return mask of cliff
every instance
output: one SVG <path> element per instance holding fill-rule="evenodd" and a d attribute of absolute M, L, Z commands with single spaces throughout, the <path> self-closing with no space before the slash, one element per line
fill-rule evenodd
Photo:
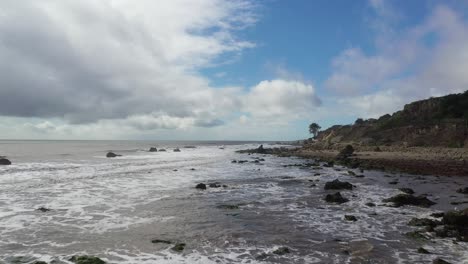
<path fill-rule="evenodd" d="M 392 146 L 420 146 L 424 147 L 428 146 L 447 147 L 464 147 L 468 148 L 468 90 L 461 94 L 455 94 L 418 101 L 405 105 L 403 110 L 390 114 L 384 115 L 377 119 L 371 119 L 365 120 L 359 119 L 352 125 L 337 125 L 320 132 L 317 138 L 318 142 L 330 145 L 337 143 L 348 143 L 366 146 L 377 146 L 381 145 Z"/>

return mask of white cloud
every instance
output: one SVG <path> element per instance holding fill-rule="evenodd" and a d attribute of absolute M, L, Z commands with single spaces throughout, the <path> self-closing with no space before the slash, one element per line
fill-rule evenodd
<path fill-rule="evenodd" d="M 376 53 L 371 55 L 365 53 L 358 48 L 347 49 L 333 60 L 333 72 L 324 84 L 332 91 L 341 99 L 336 100 L 340 107 L 347 107 L 352 112 L 363 117 L 375 117 L 382 114 L 393 112 L 402 108 L 404 104 L 420 99 L 465 91 L 468 87 L 468 24 L 453 10 L 445 6 L 437 6 L 428 18 L 420 24 L 412 27 L 402 29 L 398 31 L 394 30 L 394 35 L 386 36 L 386 31 L 381 31 L 375 36 L 378 44 Z M 380 42 L 383 38 L 386 42 Z"/>
<path fill-rule="evenodd" d="M 250 93 L 246 97 L 245 102 L 244 111 L 250 113 L 252 117 L 259 119 L 266 119 L 275 120 L 276 122 L 291 119 L 296 119 L 310 115 L 310 114 L 316 106 L 320 105 L 320 101 L 316 95 L 314 87 L 310 84 L 306 84 L 302 82 L 289 80 L 276 79 L 271 81 L 267 80 L 261 82 L 251 89 Z"/>
<path fill-rule="evenodd" d="M 7 116 L 49 118 L 60 118 L 75 124 L 95 123 L 107 119 L 122 120 L 128 118 L 134 123 L 138 120 L 146 124 L 140 127 L 158 127 L 157 123 L 164 127 L 180 127 L 173 120 L 192 120 L 190 124 L 204 126 L 220 124 L 219 119 L 238 104 L 235 94 L 239 88 L 216 88 L 209 86 L 209 80 L 197 73 L 199 69 L 210 65 L 221 55 L 236 54 L 247 48 L 254 47 L 252 43 L 236 38 L 236 31 L 254 24 L 256 20 L 253 6 L 249 1 L 193 0 L 158 1 L 104 0 L 100 1 L 90 0 L 77 1 L 65 0 L 23 1 L 5 0 L 0 2 L 0 115 Z"/>

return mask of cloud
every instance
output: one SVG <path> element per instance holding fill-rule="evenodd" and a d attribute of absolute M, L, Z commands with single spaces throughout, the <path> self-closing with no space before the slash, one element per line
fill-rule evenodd
<path fill-rule="evenodd" d="M 334 59 L 332 63 L 333 72 L 325 82 L 325 86 L 335 94 L 336 103 L 352 112 L 363 117 L 375 117 L 382 114 L 393 112 L 402 108 L 404 104 L 420 99 L 465 91 L 468 87 L 468 44 L 468 25 L 457 12 L 445 6 L 441 5 L 434 8 L 430 15 L 422 22 L 415 26 L 397 29 L 392 29 L 395 35 L 386 36 L 386 30 L 377 32 L 376 39 L 376 53 L 368 54 L 356 47 L 345 50 Z M 381 42 L 382 38 L 387 41 Z M 385 16 L 380 18 L 386 20 Z"/>
<path fill-rule="evenodd" d="M 197 73 L 200 68 L 210 66 L 221 55 L 235 55 L 255 44 L 236 38 L 236 32 L 254 24 L 256 19 L 253 5 L 249 1 L 191 0 L 160 1 L 102 0 L 64 1 L 60 0 L 24 1 L 5 0 L 0 2 L 0 115 L 21 117 L 60 118 L 74 124 L 94 123 L 107 119 L 123 120 L 129 118 L 129 123 L 135 124 L 141 121 L 141 128 L 160 127 L 183 127 L 189 123 L 195 126 L 221 125 L 220 118 L 238 104 L 239 99 L 233 96 L 240 88 L 215 88 L 210 86 L 208 80 Z"/>
<path fill-rule="evenodd" d="M 314 88 L 311 84 L 307 84 L 299 81 L 277 79 L 273 80 L 266 80 L 261 82 L 251 89 L 250 93 L 246 96 L 245 101 L 244 111 L 249 113 L 252 117 L 260 119 L 267 119 L 279 121 L 286 119 L 296 119 L 310 115 L 314 108 L 320 105 L 321 101 L 317 96 Z"/>

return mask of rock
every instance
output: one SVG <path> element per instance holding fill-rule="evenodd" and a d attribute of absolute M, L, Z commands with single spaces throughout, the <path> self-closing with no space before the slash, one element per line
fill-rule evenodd
<path fill-rule="evenodd" d="M 150 242 L 156 244 L 160 243 L 165 244 L 172 244 L 172 242 L 167 240 L 155 239 L 154 239 Z"/>
<path fill-rule="evenodd" d="M 340 190 L 345 189 L 350 190 L 354 187 L 353 186 L 351 183 L 347 182 L 342 182 L 337 179 L 334 180 L 330 182 L 325 183 L 324 189 L 327 190 Z"/>
<path fill-rule="evenodd" d="M 257 258 L 254 259 L 259 260 L 266 260 L 264 259 L 268 258 L 268 254 L 267 254 L 264 252 L 259 255 L 255 257 Z"/>
<path fill-rule="evenodd" d="M 211 188 L 219 188 L 222 186 L 220 184 L 216 183 L 210 183 L 209 186 Z"/>
<path fill-rule="evenodd" d="M 400 207 L 406 205 L 411 205 L 423 207 L 429 207 L 435 204 L 437 204 L 428 199 L 424 196 L 414 196 L 410 194 L 399 194 L 388 199 L 384 199 L 383 202 L 391 202 L 393 203 L 395 207 Z"/>
<path fill-rule="evenodd" d="M 423 231 L 416 230 L 418 231 L 414 231 L 405 233 L 405 237 L 406 236 L 413 239 L 420 240 L 425 240 L 428 238 L 422 234 L 420 233 Z"/>
<path fill-rule="evenodd" d="M 352 176 L 356 176 L 356 173 L 352 171 L 348 171 L 348 174 Z"/>
<path fill-rule="evenodd" d="M 345 220 L 350 221 L 354 221 L 352 222 L 357 221 L 357 218 L 355 216 L 351 215 L 346 215 L 344 216 Z"/>
<path fill-rule="evenodd" d="M 395 180 L 395 181 L 388 182 L 388 184 L 394 185 L 398 184 L 398 181 Z"/>
<path fill-rule="evenodd" d="M 375 203 L 369 202 L 364 205 L 371 207 L 375 207 L 377 205 Z"/>
<path fill-rule="evenodd" d="M 173 248 L 172 246 L 172 250 L 179 252 L 182 252 L 185 248 L 186 244 L 184 243 L 176 243 L 176 244 Z"/>
<path fill-rule="evenodd" d="M 159 149 L 159 152 L 166 152 L 166 149 Z"/>
<path fill-rule="evenodd" d="M 184 148 L 190 149 L 194 149 L 197 147 L 195 146 L 184 146 Z"/>
<path fill-rule="evenodd" d="M 178 148 L 176 148 L 172 151 L 176 152 L 180 152 L 182 151 Z"/>
<path fill-rule="evenodd" d="M 413 218 L 409 221 L 408 225 L 413 226 L 427 226 L 434 227 L 441 224 L 441 222 L 439 221 L 426 218 Z"/>
<path fill-rule="evenodd" d="M 350 200 L 342 196 L 340 192 L 336 192 L 335 194 L 327 194 L 325 198 L 325 201 L 329 203 L 335 203 L 340 204 L 345 203 L 349 201 Z"/>
<path fill-rule="evenodd" d="M 108 152 L 106 155 L 107 158 L 112 158 L 121 156 L 123 155 L 116 154 L 112 152 Z"/>
<path fill-rule="evenodd" d="M 43 261 L 36 261 L 31 264 L 47 264 L 47 262 Z"/>
<path fill-rule="evenodd" d="M 449 211 L 443 216 L 442 223 L 446 225 L 458 226 L 463 227 L 467 227 L 468 229 L 468 208 L 464 210 L 455 210 Z"/>
<path fill-rule="evenodd" d="M 283 255 L 288 254 L 290 253 L 290 249 L 287 247 L 281 247 L 273 251 L 273 254 L 279 255 Z"/>
<path fill-rule="evenodd" d="M 334 167 L 334 162 L 332 161 L 330 161 L 328 162 L 322 166 L 326 167 Z"/>
<path fill-rule="evenodd" d="M 354 148 L 350 145 L 347 145 L 345 148 L 340 151 L 336 158 L 340 160 L 341 159 L 346 159 L 350 157 L 351 157 L 354 152 Z"/>
<path fill-rule="evenodd" d="M 192 171 L 193 171 L 197 170 L 194 168 L 189 169 Z"/>
<path fill-rule="evenodd" d="M 382 150 L 381 151 L 380 147 L 375 147 L 374 150 L 374 152 L 381 152 Z"/>
<path fill-rule="evenodd" d="M 232 160 L 231 163 L 237 163 L 237 160 Z"/>
<path fill-rule="evenodd" d="M 157 148 L 153 147 L 152 146 L 149 150 L 149 152 L 157 152 Z"/>
<path fill-rule="evenodd" d="M 438 212 L 436 213 L 432 213 L 431 216 L 436 218 L 440 218 L 444 216 L 446 214 L 442 212 Z"/>
<path fill-rule="evenodd" d="M 38 207 L 40 208 L 36 209 L 37 211 L 46 212 L 50 211 L 52 210 L 44 207 Z"/>
<path fill-rule="evenodd" d="M 224 204 L 222 205 L 218 205 L 217 208 L 222 209 L 231 210 L 235 210 L 239 209 L 239 205 L 232 205 Z"/>
<path fill-rule="evenodd" d="M 430 254 L 430 252 L 422 247 L 421 247 L 419 248 L 418 248 L 417 252 L 421 254 Z"/>
<path fill-rule="evenodd" d="M 468 194 L 468 187 L 463 187 L 465 188 L 461 188 L 457 190 L 458 193 L 467 194 Z"/>
<path fill-rule="evenodd" d="M 200 184 L 197 184 L 195 188 L 198 189 L 202 190 L 206 190 L 207 189 L 206 184 L 202 183 L 198 183 Z"/>
<path fill-rule="evenodd" d="M 399 188 L 400 191 L 405 193 L 408 194 L 414 194 L 414 190 L 410 188 Z"/>
<path fill-rule="evenodd" d="M 263 145 L 260 145 L 257 149 L 257 153 L 264 154 L 262 153 L 266 153 L 265 149 L 264 149 Z"/>
<path fill-rule="evenodd" d="M 451 264 L 451 263 L 444 260 L 440 258 L 435 258 L 437 259 L 434 259 L 432 263 L 435 264 Z"/>
<path fill-rule="evenodd" d="M 10 165 L 12 164 L 11 161 L 5 158 L 0 158 L 0 165 Z"/>
<path fill-rule="evenodd" d="M 107 263 L 97 257 L 91 256 L 74 256 L 70 258 L 69 261 L 78 264 L 103 264 Z"/>

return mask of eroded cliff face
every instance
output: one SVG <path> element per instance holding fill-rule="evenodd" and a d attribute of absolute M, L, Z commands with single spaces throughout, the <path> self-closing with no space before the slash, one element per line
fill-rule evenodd
<path fill-rule="evenodd" d="M 358 120 L 353 125 L 335 126 L 320 132 L 318 136 L 318 141 L 326 144 L 341 143 L 350 143 L 364 145 L 432 146 L 447 147 L 468 147 L 468 91 L 462 94 L 451 95 L 419 101 L 405 105 L 404 109 L 391 115 L 384 115 L 378 119 Z"/>

